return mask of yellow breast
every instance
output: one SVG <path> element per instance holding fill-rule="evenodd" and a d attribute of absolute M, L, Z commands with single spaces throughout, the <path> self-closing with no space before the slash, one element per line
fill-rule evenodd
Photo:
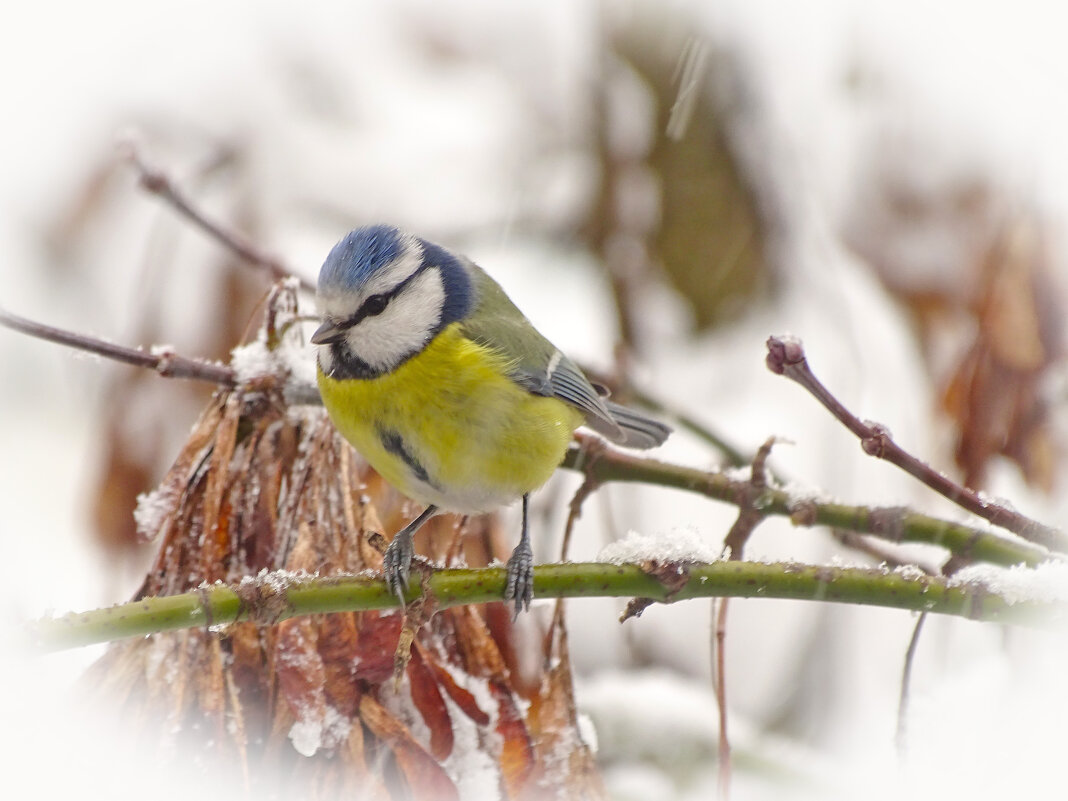
<path fill-rule="evenodd" d="M 507 377 L 509 366 L 497 353 L 462 336 L 457 323 L 443 330 L 423 351 L 387 374 L 373 379 L 333 379 L 318 371 L 318 383 L 326 409 L 339 431 L 385 479 L 414 500 L 452 511 L 470 513 L 483 512 L 509 502 L 542 485 L 561 462 L 573 432 L 583 419 L 579 411 L 557 399 L 532 395 Z"/>

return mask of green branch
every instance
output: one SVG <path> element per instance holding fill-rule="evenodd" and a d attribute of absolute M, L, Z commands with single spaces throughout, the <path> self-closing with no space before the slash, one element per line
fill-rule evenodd
<path fill-rule="evenodd" d="M 939 546 L 968 561 L 983 562 L 1007 567 L 1022 564 L 1034 566 L 1051 558 L 1049 550 L 1020 539 L 1002 536 L 987 529 L 981 529 L 917 513 L 905 507 L 875 507 L 851 505 L 798 497 L 775 487 L 762 487 L 759 498 L 752 500 L 753 486 L 749 478 L 733 478 L 723 472 L 711 472 L 672 464 L 615 450 L 589 455 L 581 446 L 573 445 L 566 455 L 563 466 L 582 472 L 597 483 L 620 482 L 635 482 L 684 490 L 735 505 L 748 501 L 763 514 L 789 517 L 795 525 L 806 526 L 822 525 L 874 536 L 893 542 L 925 543 Z"/>
<path fill-rule="evenodd" d="M 636 565 L 585 563 L 543 565 L 535 568 L 534 589 L 537 598 L 580 597 L 631 597 L 671 603 L 700 597 L 750 597 L 829 601 L 931 612 L 987 621 L 1040 626 L 1068 617 L 1068 603 L 1061 601 L 1013 600 L 977 583 L 868 568 L 815 566 L 802 564 L 727 561 L 704 564 L 663 564 L 647 571 Z M 39 620 L 32 625 L 32 638 L 44 649 L 57 650 L 177 629 L 252 621 L 265 626 L 302 615 L 396 607 L 397 601 L 382 581 L 369 575 L 320 578 L 279 572 L 265 573 L 234 586 L 218 584 L 180 595 L 147 599 L 107 608 Z M 506 576 L 503 568 L 435 570 L 425 581 L 440 608 L 501 600 Z M 414 585 L 407 594 L 410 601 L 420 594 Z"/>

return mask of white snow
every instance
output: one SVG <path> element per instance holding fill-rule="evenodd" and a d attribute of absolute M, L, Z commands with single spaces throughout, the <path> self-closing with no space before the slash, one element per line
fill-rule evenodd
<path fill-rule="evenodd" d="M 258 338 L 246 344 L 234 348 L 231 354 L 231 365 L 235 371 L 238 383 L 244 384 L 260 376 L 280 376 L 286 379 L 285 392 L 288 402 L 296 404 L 318 404 L 318 390 L 316 386 L 315 361 L 315 347 L 299 338 L 299 326 L 294 326 L 286 334 L 276 349 L 270 349 L 264 341 Z M 293 413 L 304 414 L 298 407 Z"/>
<path fill-rule="evenodd" d="M 244 384 L 259 376 L 276 374 L 279 368 L 277 356 L 262 340 L 257 339 L 249 343 L 236 347 L 231 353 L 230 363 L 234 370 L 239 384 Z"/>
<path fill-rule="evenodd" d="M 615 564 L 634 564 L 649 561 L 672 562 L 715 562 L 722 557 L 722 542 L 718 543 L 691 527 L 682 527 L 663 532 L 645 534 L 630 530 L 623 539 L 604 545 L 595 560 Z"/>
<path fill-rule="evenodd" d="M 1033 567 L 1018 565 L 1008 568 L 982 564 L 971 565 L 960 570 L 951 577 L 948 583 L 953 586 L 978 585 L 1004 597 L 1009 604 L 1024 602 L 1049 603 L 1068 601 L 1068 561 L 1050 560 Z"/>
<path fill-rule="evenodd" d="M 311 719 L 300 719 L 293 724 L 288 734 L 294 748 L 299 753 L 307 757 L 311 757 L 318 751 L 322 744 L 322 722 Z"/>
<path fill-rule="evenodd" d="M 599 745 L 596 727 L 592 719 L 586 713 L 579 713 L 577 717 L 578 728 L 581 739 L 594 755 L 598 752 Z"/>

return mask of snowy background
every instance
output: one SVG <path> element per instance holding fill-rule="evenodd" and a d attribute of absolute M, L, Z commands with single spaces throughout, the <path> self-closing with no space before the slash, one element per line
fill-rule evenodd
<path fill-rule="evenodd" d="M 202 302 L 206 282 L 216 281 L 218 251 L 136 187 L 132 173 L 115 164 L 115 141 L 135 130 L 147 153 L 197 192 L 210 211 L 228 217 L 309 279 L 339 236 L 357 224 L 389 220 L 462 251 L 491 271 L 550 339 L 585 361 L 609 370 L 618 333 L 606 278 L 568 225 L 594 201 L 599 167 L 591 155 L 592 83 L 607 79 L 618 118 L 616 149 L 639 161 L 650 148 L 651 104 L 637 78 L 605 61 L 605 33 L 647 15 L 654 3 L 512 3 L 467 0 L 455 3 L 43 3 L 11 11 L 0 37 L 0 72 L 6 106 L 0 188 L 0 305 L 23 316 L 133 344 L 169 341 L 185 354 L 203 353 L 205 329 L 229 310 Z M 860 415 L 883 421 L 906 447 L 949 469 L 953 442 L 933 399 L 939 359 L 952 359 L 953 341 L 924 361 L 912 322 L 871 265 L 846 243 L 865 226 L 866 193 L 880 168 L 930 192 L 977 176 L 1002 205 L 1032 210 L 1049 236 L 1054 279 L 1065 279 L 1068 208 L 1068 61 L 1062 15 L 1046 3 L 722 1 L 656 4 L 657 15 L 687 14 L 695 41 L 708 43 L 744 79 L 745 101 L 732 132 L 739 159 L 776 227 L 770 250 L 778 289 L 729 323 L 697 334 L 686 306 L 663 281 L 650 287 L 633 372 L 636 383 L 752 450 L 772 434 L 792 441 L 774 451 L 775 470 L 850 503 L 907 504 L 954 518 L 960 515 L 888 466 L 865 458 L 854 440 L 796 387 L 764 370 L 763 340 L 787 330 L 804 338 L 815 371 Z M 900 673 L 914 618 L 888 610 L 753 600 L 732 603 L 727 678 L 737 761 L 734 798 L 890 796 L 916 786 L 957 797 L 1057 797 L 1068 697 L 1062 675 L 1068 648 L 1052 636 L 946 620 L 929 620 L 917 655 L 908 763 L 900 769 L 893 740 Z M 129 598 L 148 555 L 117 560 L 94 544 L 87 522 L 99 463 L 110 366 L 0 329 L 0 537 L 8 561 L 0 617 L 10 627 L 45 611 L 89 608 Z M 580 704 L 595 724 L 608 786 L 619 799 L 708 798 L 714 793 L 715 703 L 710 691 L 708 603 L 654 609 L 620 627 L 615 600 L 572 602 L 570 622 Z M 66 689 L 98 650 L 23 660 L 6 648 L 3 686 L 5 787 L 29 783 L 43 797 L 182 797 L 211 786 L 210 777 L 190 775 L 187 787 L 153 785 L 155 749 L 122 741 L 122 720 L 83 720 Z M 733 510 L 679 493 L 607 489 L 588 504 L 570 557 L 592 559 L 611 534 L 686 530 L 719 544 Z M 952 266 L 968 240 L 967 219 L 896 230 L 901 279 L 936 285 L 966 280 Z M 860 561 L 822 534 L 770 520 L 750 541 L 749 557 Z M 985 489 L 1055 526 L 1065 519 L 1065 502 L 1029 488 L 1012 465 L 998 462 Z M 712 467 L 717 457 L 683 436 L 664 447 L 663 458 Z M 203 167 L 222 149 L 240 154 L 220 180 Z M 195 418 L 190 401 L 174 411 L 179 438 Z M 547 497 L 566 498 L 578 479 L 562 475 Z M 538 559 L 555 559 L 554 533 L 535 548 Z M 1050 398 L 1063 404 L 1064 380 L 1053 373 Z M 147 297 L 161 310 L 146 329 Z M 1065 429 L 1055 404 L 1053 435 Z"/>

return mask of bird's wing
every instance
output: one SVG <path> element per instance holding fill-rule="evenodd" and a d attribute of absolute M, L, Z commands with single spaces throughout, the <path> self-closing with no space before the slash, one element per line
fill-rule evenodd
<path fill-rule="evenodd" d="M 585 413 L 589 426 L 614 441 L 621 441 L 626 436 L 609 411 L 599 393 L 574 362 L 538 332 L 493 279 L 475 265 L 468 263 L 477 292 L 476 306 L 461 324 L 464 334 L 478 343 L 497 351 L 512 365 L 511 378 L 533 394 L 561 399 Z"/>

